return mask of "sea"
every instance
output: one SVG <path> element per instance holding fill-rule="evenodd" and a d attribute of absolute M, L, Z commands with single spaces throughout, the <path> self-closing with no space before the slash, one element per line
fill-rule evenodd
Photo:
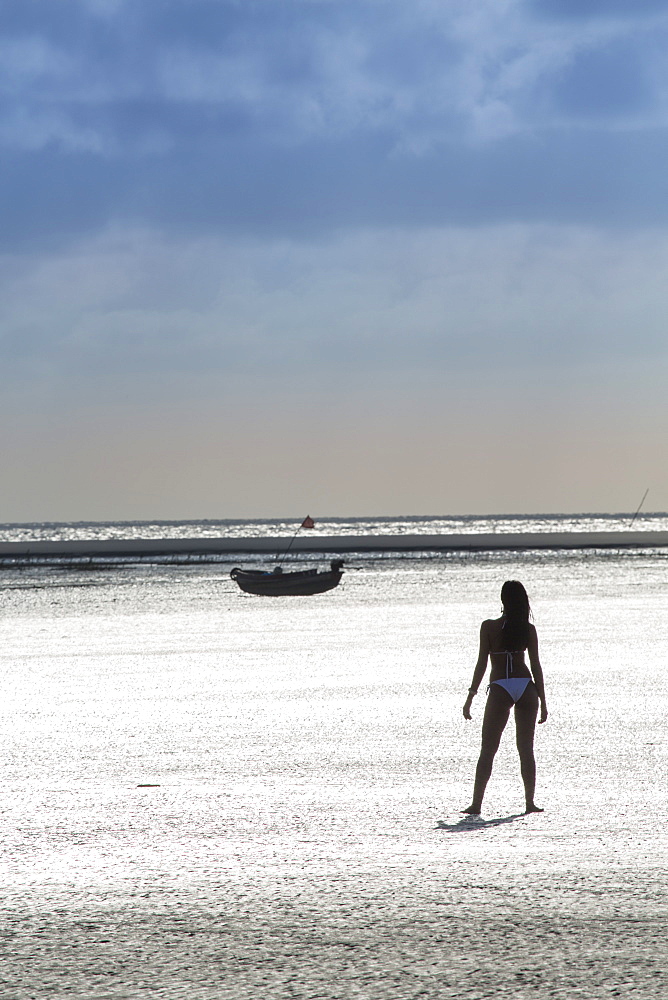
<path fill-rule="evenodd" d="M 18 1000 L 185 998 L 189 1000 L 389 1000 L 630 998 L 664 1000 L 668 995 L 668 689 L 668 548 L 351 554 L 339 588 L 313 597 L 266 598 L 243 594 L 229 576 L 229 556 L 202 561 L 0 566 L 1 745 L 0 752 L 0 997 Z M 505 579 L 520 579 L 530 593 L 551 713 L 536 735 L 539 814 L 525 816 L 512 718 L 502 741 L 480 818 L 468 818 L 485 696 L 482 686 L 468 723 L 461 713 L 476 658 L 480 621 L 500 614 L 500 588 Z M 322 534 L 623 530 L 633 515 L 322 519 L 310 510 Z M 1 525 L 2 540 L 294 534 L 306 510 L 293 520 Z M 667 530 L 668 514 L 638 515 L 633 529 Z"/>

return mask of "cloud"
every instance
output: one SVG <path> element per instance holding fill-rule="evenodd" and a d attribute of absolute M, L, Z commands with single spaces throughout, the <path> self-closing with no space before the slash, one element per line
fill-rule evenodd
<path fill-rule="evenodd" d="M 117 231 L 79 245 L 67 254 L 5 259 L 0 284 L 3 369 L 18 382 L 34 385 L 48 378 L 69 393 L 68 384 L 117 385 L 134 379 L 140 396 L 144 391 L 142 380 L 180 375 L 182 386 L 169 392 L 187 397 L 197 376 L 206 374 L 214 393 L 221 384 L 249 384 L 258 376 L 301 374 L 309 380 L 436 370 L 468 379 L 484 372 L 559 371 L 568 379 L 576 369 L 604 358 L 607 364 L 623 365 L 634 359 L 665 365 L 665 275 L 668 268 L 668 230 L 613 237 L 580 227 L 511 226 L 468 228 L 363 230 L 317 240 L 203 238 L 173 241 L 147 231 Z"/>
<path fill-rule="evenodd" d="M 505 433 L 546 452 L 536 466 L 534 503 L 547 503 L 564 471 L 599 466 L 599 481 L 608 483 L 611 447 L 637 409 L 651 424 L 654 449 L 665 424 L 665 275 L 668 268 L 668 76 L 664 56 L 668 23 L 664 5 L 478 0 L 124 0 L 6 0 L 0 9 L 0 354 L 7 383 L 2 423 L 18 513 L 34 495 L 48 517 L 56 483 L 62 516 L 171 513 L 210 512 L 234 482 L 236 511 L 247 515 L 249 489 L 265 500 L 288 468 L 295 482 L 275 500 L 286 511 L 314 483 L 314 508 L 336 493 L 338 509 L 351 511 L 350 480 L 331 471 L 354 467 L 366 509 L 409 510 L 496 505 L 485 491 L 491 468 L 506 480 Z M 503 506 L 524 506 L 524 452 Z M 318 438 L 317 455 L 288 451 L 311 433 Z M 623 465 L 634 468 L 634 434 L 628 431 Z M 444 473 L 433 479 L 433 455 L 445 451 Z M 403 493 L 395 469 L 409 469 Z M 483 471 L 469 479 L 475 455 Z"/>
<path fill-rule="evenodd" d="M 664 67 L 665 21 L 653 24 L 651 38 L 643 16 L 624 22 L 537 21 L 520 2 L 417 4 L 409 10 L 399 2 L 314 3 L 175 2 L 99 4 L 26 2 L 5 4 L 2 15 L 0 97 L 5 112 L 0 137 L 5 153 L 6 246 L 38 232 L 55 240 L 124 220 L 170 228 L 245 227 L 248 232 L 321 230 L 338 224 L 424 224 L 428 202 L 436 224 L 486 220 L 575 219 L 587 224 L 622 205 L 622 215 L 641 222 L 649 202 L 660 203 L 664 190 L 645 150 L 654 145 L 660 155 L 668 105 L 668 76 Z M 638 162 L 636 187 L 628 185 L 625 143 Z M 632 141 L 609 133 L 639 131 Z M 563 174 L 554 185 L 553 164 L 560 163 Z M 581 136 L 585 120 L 597 130 Z M 602 173 L 609 198 L 598 189 Z"/>
<path fill-rule="evenodd" d="M 610 48 L 606 50 L 578 55 L 560 80 L 557 90 L 557 104 L 563 110 L 575 116 L 608 116 L 622 113 L 627 115 L 646 107 L 650 96 L 648 83 L 638 51 Z"/>
<path fill-rule="evenodd" d="M 537 13 L 560 19 L 574 19 L 578 21 L 596 19 L 626 18 L 636 21 L 640 18 L 657 14 L 665 14 L 666 10 L 665 0 L 529 0 L 529 8 Z"/>
<path fill-rule="evenodd" d="M 6 251 L 39 248 L 105 229 L 111 225 L 148 226 L 174 236 L 237 234 L 293 238 L 316 237 L 343 229 L 517 223 L 574 224 L 614 227 L 656 226 L 668 221 L 668 176 L 663 168 L 668 150 L 668 131 L 599 132 L 595 130 L 565 137 L 556 131 L 541 138 L 509 138 L 490 147 L 451 146 L 420 157 L 394 155 L 387 137 L 374 136 L 270 150 L 249 141 L 202 143 L 194 140 L 174 154 L 112 160 L 85 153 L 63 155 L 49 148 L 37 153 L 5 154 L 1 171 L 0 206 L 3 216 L 0 246 Z"/>
<path fill-rule="evenodd" d="M 151 133 L 151 108 L 158 119 L 158 127 L 176 143 L 190 139 L 203 105 L 233 107 L 253 124 L 255 136 L 280 145 L 379 130 L 392 136 L 399 147 L 414 148 L 456 138 L 487 139 L 537 126 L 526 115 L 533 87 L 584 51 L 616 38 L 643 45 L 637 34 L 646 24 L 641 16 L 630 24 L 579 25 L 535 21 L 518 0 L 471 5 L 458 0 L 445 4 L 417 3 L 409 9 L 398 0 L 321 3 L 294 0 L 286 3 L 188 2 L 168 0 L 120 5 L 101 17 L 90 7 L 66 0 L 57 5 L 26 1 L 24 5 L 10 3 L 4 13 L 2 89 L 40 119 L 48 108 L 91 119 L 100 112 L 98 146 L 110 155 L 136 148 L 121 129 L 116 133 L 109 107 L 118 103 L 127 113 L 135 102 L 147 133 Z M 66 150 L 74 123 L 60 138 Z M 651 58 L 662 66 L 659 48 Z M 192 125 L 187 120 L 190 108 L 196 118 Z M 665 20 L 652 31 L 666 31 Z"/>
<path fill-rule="evenodd" d="M 519 0 L 406 4 L 388 0 L 335 3 L 298 0 L 282 3 L 195 2 L 81 3 L 8 0 L 0 16 L 0 100 L 4 112 L 0 143 L 4 149 L 2 173 L 3 246 L 20 249 L 91 235 L 111 225 L 147 226 L 186 236 L 241 232 L 291 237 L 330 232 L 342 227 L 451 225 L 526 222 L 636 225 L 665 219 L 666 181 L 659 167 L 666 144 L 668 81 L 664 58 L 666 19 L 655 18 L 650 36 L 646 16 L 621 20 L 538 19 Z"/>

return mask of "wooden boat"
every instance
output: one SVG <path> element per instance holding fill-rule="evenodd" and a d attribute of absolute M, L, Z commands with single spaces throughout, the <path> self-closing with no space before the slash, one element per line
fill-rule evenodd
<path fill-rule="evenodd" d="M 290 572 L 284 572 L 280 566 L 271 571 L 244 570 L 238 567 L 231 569 L 230 576 L 244 592 L 257 595 L 272 596 L 300 595 L 307 596 L 322 593 L 335 588 L 340 582 L 343 572 L 343 560 L 332 560 L 329 571 L 319 571 L 315 569 Z"/>

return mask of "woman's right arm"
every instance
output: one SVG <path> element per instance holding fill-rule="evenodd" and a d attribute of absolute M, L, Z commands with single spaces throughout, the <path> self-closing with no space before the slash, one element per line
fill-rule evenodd
<path fill-rule="evenodd" d="M 530 664 L 535 686 L 540 700 L 541 711 L 540 712 L 539 723 L 543 723 L 547 720 L 548 714 L 544 685 L 544 679 L 538 651 L 538 641 L 535 626 L 530 625 L 529 630 L 528 652 Z"/>

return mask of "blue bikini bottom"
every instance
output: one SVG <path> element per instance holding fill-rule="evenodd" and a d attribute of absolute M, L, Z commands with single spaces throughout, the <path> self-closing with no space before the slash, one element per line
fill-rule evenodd
<path fill-rule="evenodd" d="M 515 703 L 520 699 L 530 682 L 530 678 L 510 678 L 493 681 L 492 683 L 499 685 L 507 692 Z"/>

